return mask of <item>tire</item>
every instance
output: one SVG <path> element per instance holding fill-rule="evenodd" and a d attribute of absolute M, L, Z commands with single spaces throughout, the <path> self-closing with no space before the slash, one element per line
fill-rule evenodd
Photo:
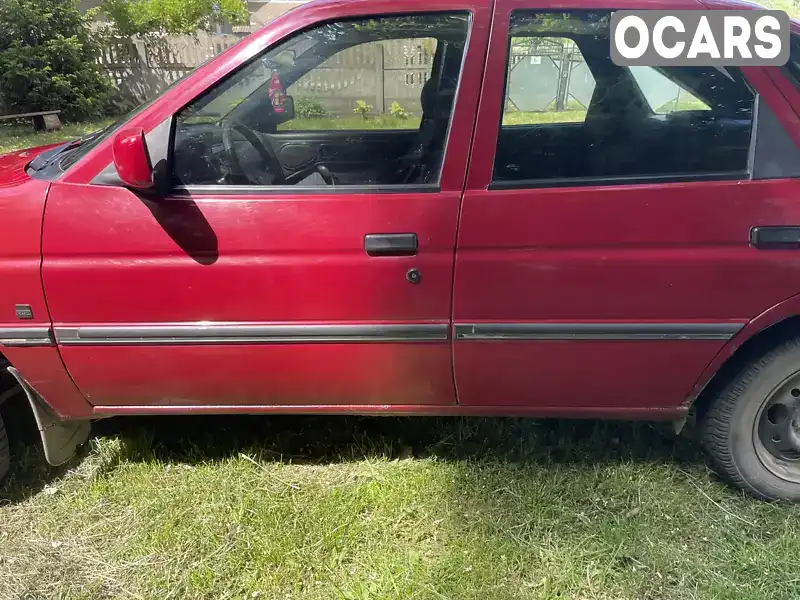
<path fill-rule="evenodd" d="M 712 401 L 701 425 L 702 441 L 718 472 L 731 482 L 756 498 L 768 500 L 800 501 L 800 388 L 800 337 L 781 344 L 750 363 L 731 380 Z"/>
<path fill-rule="evenodd" d="M 10 452 L 8 440 L 2 416 L 0 416 L 0 484 L 4 480 L 10 468 Z"/>

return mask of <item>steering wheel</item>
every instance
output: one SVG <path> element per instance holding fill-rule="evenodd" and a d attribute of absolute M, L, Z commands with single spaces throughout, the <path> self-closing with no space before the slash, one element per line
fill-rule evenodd
<path fill-rule="evenodd" d="M 285 176 L 277 155 L 269 144 L 265 144 L 257 134 L 239 123 L 234 122 L 223 124 L 222 137 L 223 146 L 235 170 L 249 180 L 253 185 L 279 185 L 285 183 Z M 256 173 L 247 173 L 242 166 L 242 161 L 236 149 L 233 136 L 234 131 L 240 134 L 258 154 L 263 169 Z"/>

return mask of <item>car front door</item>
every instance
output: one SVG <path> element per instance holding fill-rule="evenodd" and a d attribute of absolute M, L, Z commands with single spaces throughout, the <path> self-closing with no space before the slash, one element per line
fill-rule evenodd
<path fill-rule="evenodd" d="M 454 299 L 455 342 L 454 363 L 460 403 L 470 406 L 508 407 L 533 413 L 666 417 L 678 415 L 702 371 L 745 323 L 797 291 L 796 276 L 800 256 L 751 243 L 751 228 L 800 224 L 797 148 L 786 131 L 797 126 L 796 118 L 759 68 L 744 74 L 736 69 L 619 67 L 610 60 L 609 11 L 597 7 L 588 12 L 577 2 L 498 0 L 472 160 L 459 232 Z M 648 2 L 615 2 L 614 8 L 648 8 Z M 698 9 L 701 4 L 687 0 L 670 8 Z"/>
<path fill-rule="evenodd" d="M 100 148 L 51 187 L 45 224 L 43 278 L 58 343 L 71 376 L 97 409 L 136 412 L 190 407 L 218 412 L 226 407 L 284 411 L 328 407 L 332 410 L 381 410 L 388 405 L 437 405 L 455 403 L 449 332 L 456 229 L 488 32 L 488 2 L 448 0 L 429 12 L 405 14 L 395 2 L 371 2 L 366 16 L 363 3 L 300 8 L 219 61 L 218 73 L 194 78 L 209 84 L 190 91 L 191 80 L 130 122 L 145 129 L 154 168 L 168 170 L 172 189 L 157 195 L 135 192 L 115 185 L 110 152 Z M 422 64 L 362 62 L 357 58 L 377 48 L 429 57 Z M 392 109 L 391 92 L 398 89 L 408 106 Z M 421 106 L 422 80 L 430 81 L 428 107 Z M 326 85 L 315 86 L 313 76 L 326 75 Z M 357 56 L 344 65 L 341 53 Z"/>

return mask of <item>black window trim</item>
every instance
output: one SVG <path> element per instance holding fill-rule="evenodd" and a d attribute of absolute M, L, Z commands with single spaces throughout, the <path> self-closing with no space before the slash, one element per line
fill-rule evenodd
<path fill-rule="evenodd" d="M 343 19 L 336 17 L 316 22 L 291 33 L 265 48 L 194 97 L 176 111 L 170 119 L 172 123 L 166 162 L 169 180 L 166 195 L 202 194 L 206 193 L 220 195 L 319 195 L 348 193 L 357 194 L 379 194 L 438 193 L 442 191 L 441 181 L 450 148 L 451 135 L 456 111 L 461 93 L 466 63 L 473 37 L 475 16 L 474 9 L 467 7 L 456 10 L 435 10 L 435 3 L 432 10 L 395 13 L 384 13 L 347 17 Z M 327 24 L 344 21 L 356 21 L 372 18 L 382 18 L 405 17 L 423 15 L 463 15 L 467 14 L 467 29 L 462 59 L 443 151 L 437 181 L 429 184 L 416 184 L 337 186 L 284 186 L 186 185 L 176 180 L 174 170 L 174 154 L 178 115 L 194 102 L 290 38 Z"/>
<path fill-rule="evenodd" d="M 760 94 L 754 89 L 741 71 L 739 73 L 754 94 L 754 98 L 752 112 L 753 116 L 752 119 L 750 135 L 750 143 L 748 151 L 747 164 L 747 169 L 750 180 L 754 179 L 758 130 L 758 126 L 761 102 L 760 101 Z"/>
<path fill-rule="evenodd" d="M 169 195 L 176 196 L 210 195 L 225 196 L 246 195 L 259 196 L 282 195 L 314 195 L 319 196 L 349 194 L 360 195 L 372 195 L 376 194 L 391 195 L 421 193 L 437 193 L 442 191 L 439 184 L 360 185 L 346 186 L 342 185 L 320 186 L 296 186 L 244 185 L 240 186 L 226 185 L 201 184 L 199 185 L 177 185 L 172 188 Z"/>
<path fill-rule="evenodd" d="M 508 39 L 504 67 L 506 71 L 503 84 L 500 117 L 495 138 L 495 153 L 492 160 L 491 171 L 492 179 L 486 189 L 492 191 L 601 186 L 612 187 L 616 186 L 713 181 L 749 181 L 753 179 L 760 96 L 740 70 L 736 69 L 747 86 L 754 93 L 751 128 L 746 169 L 729 171 L 682 174 L 642 175 L 597 177 L 562 178 L 504 181 L 494 181 L 495 166 L 499 137 L 503 128 L 502 122 L 505 109 L 505 96 L 507 92 L 509 74 L 507 69 L 511 51 L 511 25 L 510 19 L 506 33 Z M 609 14 L 622 9 L 618 8 L 604 8 L 595 10 L 575 8 L 568 9 L 522 8 L 511 12 L 530 13 L 547 13 L 608 12 Z M 554 35 L 550 37 L 568 37 Z"/>
<path fill-rule="evenodd" d="M 492 182 L 487 188 L 489 191 L 500 190 L 558 188 L 569 187 L 609 186 L 636 185 L 701 181 L 739 181 L 752 179 L 750 170 L 743 171 L 732 171 L 685 174 L 650 175 L 638 176 L 623 176 L 568 178 Z"/>
<path fill-rule="evenodd" d="M 793 61 L 792 61 L 791 54 L 788 62 L 780 67 L 781 74 L 800 91 L 800 67 Z M 790 33 L 790 52 L 793 46 L 800 46 L 800 33 L 791 30 Z"/>

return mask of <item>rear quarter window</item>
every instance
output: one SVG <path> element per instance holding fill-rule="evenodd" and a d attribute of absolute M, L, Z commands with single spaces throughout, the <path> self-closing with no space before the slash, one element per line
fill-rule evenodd
<path fill-rule="evenodd" d="M 793 34 L 790 37 L 790 56 L 788 61 L 783 68 L 783 72 L 792 83 L 800 90 L 800 34 Z"/>

